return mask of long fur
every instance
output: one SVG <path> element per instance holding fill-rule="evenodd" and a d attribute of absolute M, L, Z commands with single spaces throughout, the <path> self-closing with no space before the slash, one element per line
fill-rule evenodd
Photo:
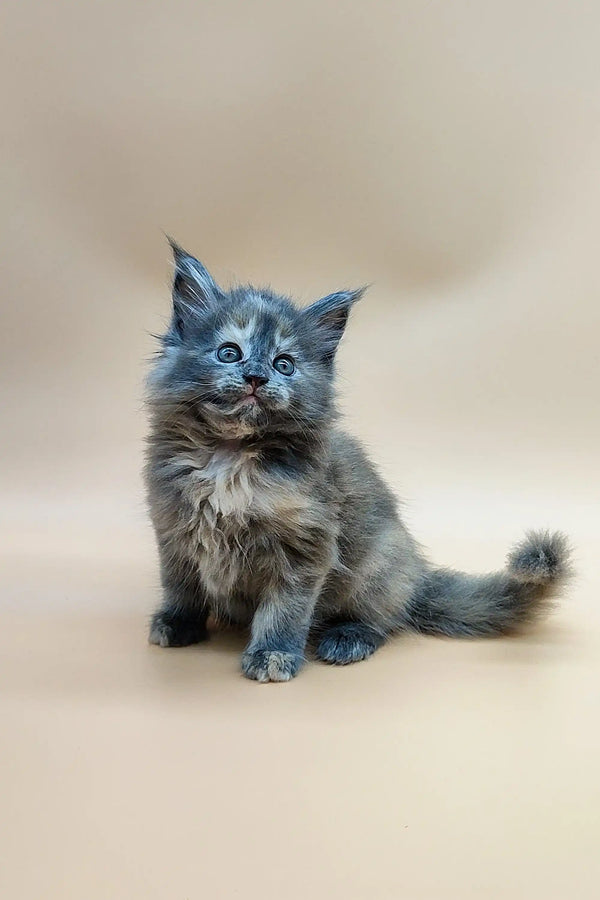
<path fill-rule="evenodd" d="M 509 553 L 506 570 L 477 577 L 431 566 L 400 518 L 395 497 L 381 479 L 360 445 L 337 427 L 334 400 L 334 356 L 352 306 L 362 291 L 341 291 L 300 310 L 284 297 L 251 287 L 226 291 L 217 285 L 202 264 L 172 242 L 175 260 L 172 319 L 147 385 L 150 422 L 146 476 L 150 509 L 160 556 L 164 600 L 152 618 L 150 641 L 161 646 L 181 646 L 205 639 L 208 615 L 227 622 L 250 626 L 251 638 L 242 658 L 243 674 L 259 681 L 284 681 L 297 675 L 310 644 L 318 658 L 340 665 L 369 657 L 390 635 L 403 630 L 458 636 L 508 634 L 543 611 L 570 574 L 568 543 L 561 534 L 531 533 Z M 222 345 L 238 347 L 241 359 L 226 364 L 217 356 Z M 282 374 L 275 363 L 282 353 L 293 360 L 293 374 Z"/>

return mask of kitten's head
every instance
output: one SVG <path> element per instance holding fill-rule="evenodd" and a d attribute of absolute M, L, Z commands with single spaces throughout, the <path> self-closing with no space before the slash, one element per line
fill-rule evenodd
<path fill-rule="evenodd" d="M 352 305 L 362 295 L 362 290 L 344 291 L 329 295 L 304 309 L 298 309 L 289 300 L 264 289 L 240 287 L 227 291 L 218 286 L 203 265 L 176 245 L 172 244 L 175 262 L 172 317 L 167 333 L 161 338 L 162 350 L 149 382 L 151 402 L 184 408 L 206 424 L 217 435 L 233 437 L 277 431 L 289 434 L 318 428 L 330 420 L 333 410 L 333 360 Z"/>

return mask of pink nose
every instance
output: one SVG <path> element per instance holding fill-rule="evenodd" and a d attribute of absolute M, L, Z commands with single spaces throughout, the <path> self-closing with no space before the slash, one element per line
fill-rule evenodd
<path fill-rule="evenodd" d="M 247 383 L 251 385 L 252 392 L 256 392 L 257 388 L 264 384 L 269 380 L 265 377 L 256 375 L 245 375 L 244 378 Z"/>

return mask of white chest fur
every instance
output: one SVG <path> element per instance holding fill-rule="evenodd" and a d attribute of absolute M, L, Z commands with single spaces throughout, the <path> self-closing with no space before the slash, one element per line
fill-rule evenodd
<path fill-rule="evenodd" d="M 202 469 L 197 472 L 196 476 L 201 495 L 204 499 L 204 505 L 209 508 L 204 511 L 211 518 L 219 516 L 231 516 L 240 520 L 244 520 L 253 502 L 255 489 L 254 479 L 255 473 L 255 458 L 250 454 L 217 449 Z"/>
<path fill-rule="evenodd" d="M 186 513 L 181 524 L 185 533 L 185 545 L 188 555 L 197 567 L 207 591 L 215 598 L 229 595 L 241 580 L 250 548 L 243 545 L 248 539 L 248 531 L 245 526 L 252 511 L 260 501 L 261 493 L 255 455 L 237 450 L 220 449 L 200 460 L 194 460 L 192 472 L 185 476 L 184 496 Z M 183 468 L 193 460 L 181 460 Z"/>

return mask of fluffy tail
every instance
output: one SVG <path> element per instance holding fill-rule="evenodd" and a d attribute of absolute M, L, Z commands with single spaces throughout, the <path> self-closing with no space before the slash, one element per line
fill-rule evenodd
<path fill-rule="evenodd" d="M 462 573 L 447 569 L 430 569 L 420 583 L 407 609 L 408 626 L 422 633 L 462 637 L 506 634 L 531 621 L 548 609 L 550 602 L 572 573 L 570 562 L 570 549 L 566 537 L 559 533 L 529 532 L 521 543 L 515 546 L 508 554 L 506 571 L 479 576 Z"/>

